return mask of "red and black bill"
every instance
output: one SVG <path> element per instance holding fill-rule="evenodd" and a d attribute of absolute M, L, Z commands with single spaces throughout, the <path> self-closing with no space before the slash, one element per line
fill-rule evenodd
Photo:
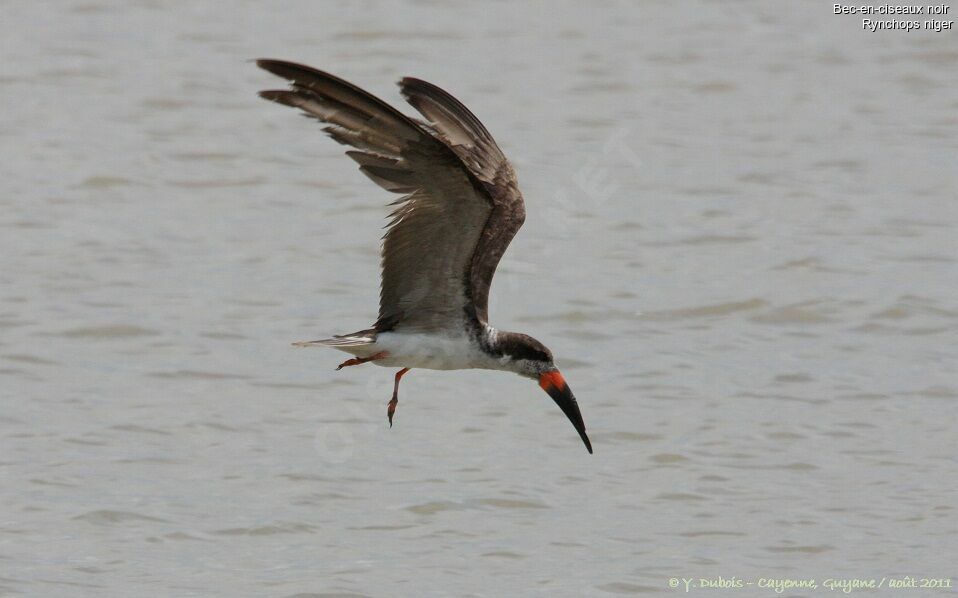
<path fill-rule="evenodd" d="M 559 371 L 555 370 L 541 374 L 539 378 L 539 384 L 550 396 L 562 410 L 571 422 L 580 436 L 590 454 L 593 453 L 592 445 L 587 435 L 584 422 L 575 397 Z"/>

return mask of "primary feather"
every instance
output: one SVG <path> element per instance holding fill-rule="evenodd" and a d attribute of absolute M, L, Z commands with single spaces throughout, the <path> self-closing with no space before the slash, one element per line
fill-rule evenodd
<path fill-rule="evenodd" d="M 423 123 L 410 118 L 369 93 L 330 74 L 305 66 L 278 60 L 258 60 L 257 65 L 290 81 L 291 89 L 260 92 L 264 98 L 299 109 L 328 125 L 324 130 L 337 141 L 355 148 L 347 152 L 364 174 L 385 190 L 403 195 L 395 204 L 382 246 L 382 283 L 377 331 L 397 329 L 462 330 L 463 318 L 476 327 L 486 326 L 489 287 L 498 262 L 525 218 L 524 206 L 513 169 L 481 122 L 455 98 L 432 84 L 410 77 L 399 82 L 402 94 L 429 122 Z"/>

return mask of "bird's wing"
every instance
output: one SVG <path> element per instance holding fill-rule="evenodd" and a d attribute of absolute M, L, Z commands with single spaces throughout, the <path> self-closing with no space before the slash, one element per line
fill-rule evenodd
<path fill-rule="evenodd" d="M 470 315 L 484 325 L 488 319 L 488 295 L 494 273 L 501 258 L 525 220 L 525 211 L 515 172 L 488 131 L 473 113 L 451 95 L 434 85 L 418 79 L 408 77 L 401 80 L 400 85 L 403 95 L 429 122 L 433 129 L 480 183 L 492 206 L 474 251 L 468 275 L 468 288 L 474 313 Z"/>
<path fill-rule="evenodd" d="M 258 60 L 258 66 L 291 82 L 291 89 L 262 91 L 261 97 L 303 110 L 306 114 L 330 125 L 323 129 L 338 142 L 357 148 L 346 153 L 360 164 L 360 170 L 386 190 L 404 195 L 397 200 L 383 242 L 380 311 L 376 329 L 380 331 L 396 328 L 430 330 L 461 329 L 464 316 L 485 323 L 488 288 L 497 263 L 525 215 L 512 170 L 482 124 L 451 96 L 424 82 L 405 78 L 401 84 L 408 99 L 432 122 L 431 126 L 411 119 L 369 93 L 330 74 L 297 64 L 274 60 Z"/>

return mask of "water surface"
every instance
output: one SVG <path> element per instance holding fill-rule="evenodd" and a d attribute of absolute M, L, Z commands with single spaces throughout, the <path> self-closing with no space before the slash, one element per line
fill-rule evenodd
<path fill-rule="evenodd" d="M 0 594 L 39 596 L 588 595 L 669 593 L 669 577 L 955 577 L 956 382 L 958 171 L 958 37 L 952 32 L 863 32 L 856 18 L 831 15 L 831 5 L 780 3 L 403 3 L 111 2 L 5 3 L 2 23 L 0 235 Z M 255 97 L 256 90 L 282 84 L 247 61 L 261 56 L 299 60 L 335 72 L 398 104 L 397 79 L 410 74 L 438 83 L 473 107 L 517 166 L 529 216 L 496 275 L 490 311 L 495 326 L 530 333 L 551 347 L 580 401 L 597 452 L 588 456 L 565 417 L 533 383 L 504 373 L 414 371 L 406 378 L 395 427 L 385 425 L 393 372 L 371 366 L 334 372 L 338 352 L 291 349 L 289 342 L 363 329 L 376 317 L 379 236 L 389 196 L 367 181 L 313 123 Z"/>

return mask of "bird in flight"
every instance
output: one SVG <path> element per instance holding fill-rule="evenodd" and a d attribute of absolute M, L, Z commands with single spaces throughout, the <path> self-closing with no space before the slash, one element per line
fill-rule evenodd
<path fill-rule="evenodd" d="M 499 330 L 488 325 L 488 294 L 496 266 L 525 219 L 525 211 L 515 172 L 486 128 L 462 103 L 435 85 L 409 76 L 398 82 L 402 95 L 426 120 L 409 117 L 359 87 L 325 72 L 287 61 L 260 59 L 256 65 L 288 81 L 289 89 L 261 91 L 261 98 L 296 108 L 327 125 L 322 129 L 337 142 L 354 148 L 345 153 L 359 164 L 359 169 L 383 189 L 398 195 L 382 244 L 382 277 L 379 316 L 372 328 L 330 338 L 293 344 L 300 346 L 327 346 L 353 355 L 337 368 L 372 363 L 386 367 L 399 367 L 386 413 L 391 427 L 397 404 L 400 379 L 412 368 L 443 370 L 475 368 L 508 371 L 536 380 L 571 421 L 590 454 L 593 450 L 575 397 L 556 365 L 550 350 L 529 335 Z"/>

